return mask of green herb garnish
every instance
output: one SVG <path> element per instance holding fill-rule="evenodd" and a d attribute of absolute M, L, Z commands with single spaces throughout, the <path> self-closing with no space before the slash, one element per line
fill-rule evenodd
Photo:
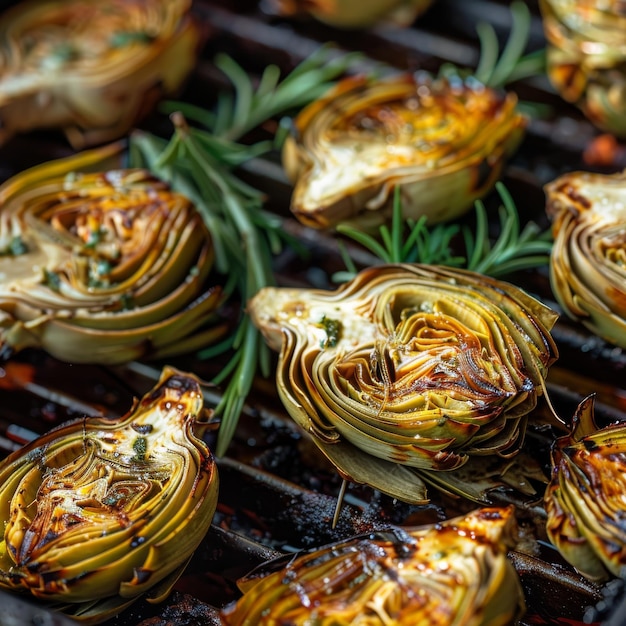
<path fill-rule="evenodd" d="M 385 225 L 380 227 L 377 235 L 362 232 L 344 225 L 338 225 L 337 231 L 359 243 L 383 263 L 415 262 L 465 268 L 482 274 L 498 277 L 517 271 L 547 265 L 552 247 L 552 235 L 549 229 L 543 231 L 533 222 L 528 222 L 521 231 L 518 210 L 509 192 L 502 183 L 498 181 L 496 188 L 502 202 L 499 208 L 499 234 L 493 244 L 489 237 L 487 212 L 482 200 L 475 201 L 476 224 L 474 228 L 456 223 L 427 226 L 425 218 L 416 220 L 403 220 L 399 188 L 395 188 L 391 229 Z M 348 270 L 333 275 L 333 281 L 343 282 L 354 277 L 358 270 L 343 246 L 341 254 Z M 464 248 L 459 254 L 454 252 L 454 238 L 463 240 Z"/>
<path fill-rule="evenodd" d="M 341 338 L 342 326 L 341 321 L 323 316 L 320 325 L 325 331 L 327 336 L 322 346 L 323 348 L 330 347 L 335 347 Z"/>

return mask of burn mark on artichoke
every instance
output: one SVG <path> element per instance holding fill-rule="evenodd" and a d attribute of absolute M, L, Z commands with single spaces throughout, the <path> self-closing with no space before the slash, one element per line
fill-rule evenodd
<path fill-rule="evenodd" d="M 178 391 L 182 393 L 187 393 L 194 390 L 196 388 L 196 384 L 187 377 L 174 375 L 167 380 L 166 388 L 171 389 Z"/>
<path fill-rule="evenodd" d="M 555 189 L 556 192 L 562 193 L 572 201 L 573 205 L 578 205 L 585 209 L 590 209 L 592 205 L 591 201 L 585 196 L 578 192 L 577 188 L 569 182 L 564 182 Z M 573 210 L 574 206 L 571 207 Z"/>
<path fill-rule="evenodd" d="M 494 170 L 493 163 L 483 160 L 478 163 L 474 170 L 473 189 L 479 191 L 489 186 L 490 185 Z"/>
<path fill-rule="evenodd" d="M 599 447 L 597 443 L 592 439 L 588 438 L 583 438 L 579 443 L 583 445 L 586 450 L 589 451 L 597 450 Z"/>
<path fill-rule="evenodd" d="M 135 568 L 134 573 L 135 579 L 138 584 L 142 584 L 148 581 L 152 575 L 153 572 L 144 568 Z"/>
<path fill-rule="evenodd" d="M 142 435 L 146 435 L 152 432 L 154 428 L 152 424 L 143 424 L 135 422 L 131 424 L 131 428 L 136 432 Z"/>

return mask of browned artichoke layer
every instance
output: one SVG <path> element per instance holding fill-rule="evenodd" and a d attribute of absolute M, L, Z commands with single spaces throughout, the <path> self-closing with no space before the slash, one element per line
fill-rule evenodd
<path fill-rule="evenodd" d="M 318 20 L 340 28 L 353 29 L 370 27 L 380 22 L 388 22 L 402 26 L 407 26 L 429 7 L 433 0 L 369 0 L 365 3 L 354 0 L 270 0 L 269 5 L 282 15 L 289 16 L 305 14 L 310 14 Z"/>
<path fill-rule="evenodd" d="M 170 589 L 209 527 L 217 502 L 218 480 L 216 467 L 210 450 L 199 437 L 209 422 L 199 381 L 193 376 L 166 367 L 157 385 L 132 407 L 126 415 L 116 419 L 90 417 L 70 422 L 44 434 L 0 463 L 0 587 L 29 593 L 82 620 L 95 623 L 113 615 L 148 591 L 158 599 Z"/>
<path fill-rule="evenodd" d="M 594 580 L 603 580 L 612 575 L 623 577 L 626 566 L 626 526 L 624 522 L 626 495 L 626 424 L 618 423 L 599 429 L 595 424 L 593 410 L 593 397 L 588 397 L 579 405 L 574 418 L 572 433 L 556 440 L 552 452 L 552 477 L 545 494 L 545 505 L 548 516 L 547 523 L 547 535 L 566 559 L 584 575 Z"/>
<path fill-rule="evenodd" d="M 425 624 L 447 626 L 494 626 L 514 623 L 524 609 L 522 589 L 516 572 L 506 556 L 506 550 L 512 543 L 515 526 L 513 509 L 480 509 L 464 517 L 446 521 L 436 526 L 416 529 L 397 529 L 364 537 L 358 537 L 290 558 L 287 563 L 270 564 L 239 584 L 245 593 L 238 602 L 222 611 L 222 623 L 229 626 L 288 624 L 295 626 L 320 626 L 324 624 L 343 626 L 362 624 L 377 626 Z"/>
<path fill-rule="evenodd" d="M 595 334 L 619 346 L 626 348 L 626 175 L 622 173 L 607 175 L 583 172 L 573 172 L 564 175 L 546 185 L 546 210 L 553 222 L 554 243 L 550 263 L 550 274 L 553 293 L 569 317 L 579 321 Z"/>
<path fill-rule="evenodd" d="M 558 355 L 549 331 L 557 315 L 513 285 L 468 272 L 439 267 L 404 264 L 377 266 L 365 270 L 335 292 L 310 289 L 265 288 L 248 303 L 252 321 L 262 330 L 270 346 L 281 353 L 276 376 L 280 397 L 293 419 L 306 430 L 343 475 L 357 482 L 364 482 L 398 498 L 419 502 L 425 497 L 415 473 L 402 470 L 403 466 L 426 470 L 452 470 L 464 464 L 470 455 L 513 456 L 519 451 L 525 432 L 527 414 L 534 408 L 548 367 Z"/>
<path fill-rule="evenodd" d="M 571 0 L 539 0 L 547 43 L 547 73 L 552 83 L 564 99 L 577 105 L 595 126 L 622 137 L 626 137 L 626 14 L 621 0 L 607 0 L 602 2 Z"/>
<path fill-rule="evenodd" d="M 166 356 L 211 343 L 226 331 L 224 323 L 215 317 L 222 300 L 220 289 L 206 284 L 215 257 L 211 237 L 199 212 L 186 197 L 174 192 L 146 171 L 110 168 L 120 154 L 121 146 L 115 144 L 57 161 L 50 162 L 18 174 L 0 187 L 0 344 L 5 354 L 27 347 L 40 347 L 62 360 L 73 362 L 121 363 L 143 356 Z"/>
<path fill-rule="evenodd" d="M 284 142 L 283 163 L 288 176 L 294 183 L 291 210 L 300 221 L 312 227 L 323 228 L 351 222 L 362 230 L 385 222 L 391 215 L 394 187 L 400 186 L 404 217 L 417 219 L 424 216 L 432 223 L 456 218 L 473 206 L 474 201 L 489 191 L 498 179 L 506 159 L 517 147 L 523 135 L 526 119 L 516 111 L 516 95 L 497 92 L 475 81 L 436 79 L 424 74 L 373 80 L 355 76 L 341 81 L 323 97 L 304 109 L 294 120 L 295 132 Z"/>
<path fill-rule="evenodd" d="M 16 133 L 42 127 L 61 127 L 76 149 L 120 138 L 164 96 L 174 94 L 194 67 L 200 40 L 199 31 L 190 18 L 191 0 L 28 0 L 3 13 L 0 22 L 0 143 Z"/>

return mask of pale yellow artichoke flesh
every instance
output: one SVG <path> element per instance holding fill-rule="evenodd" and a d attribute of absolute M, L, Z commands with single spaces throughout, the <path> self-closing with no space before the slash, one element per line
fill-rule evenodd
<path fill-rule="evenodd" d="M 195 65 L 200 40 L 199 31 L 190 18 L 191 0 L 145 0 L 139 3 L 120 0 L 32 0 L 21 2 L 3 14 L 0 20 L 0 144 L 16 133 L 44 127 L 61 127 L 76 149 L 120 138 L 151 109 L 159 98 L 176 93 Z"/>
<path fill-rule="evenodd" d="M 573 172 L 564 175 L 546 185 L 546 210 L 553 222 L 554 243 L 550 263 L 551 284 L 555 296 L 569 317 L 579 321 L 595 334 L 616 345 L 626 348 L 626 175 L 622 173 L 607 175 L 583 172 Z"/>
<path fill-rule="evenodd" d="M 422 481 L 411 469 L 434 471 L 452 470 L 464 464 L 471 455 L 515 456 L 523 443 L 527 415 L 535 406 L 548 366 L 556 359 L 557 351 L 549 332 L 556 319 L 555 313 L 514 286 L 462 270 L 406 264 L 377 266 L 364 270 L 336 291 L 271 287 L 261 290 L 248 304 L 249 314 L 272 348 L 280 353 L 276 377 L 279 396 L 291 416 L 312 438 L 345 478 L 371 485 L 388 494 L 410 502 L 427 500 Z"/>
<path fill-rule="evenodd" d="M 19 592 L 27 592 L 78 619 L 91 623 L 102 621 L 164 581 L 173 585 L 172 574 L 178 575 L 209 528 L 217 503 L 218 475 L 211 452 L 199 437 L 208 424 L 209 413 L 205 410 L 202 390 L 197 377 L 165 367 L 158 384 L 119 419 L 90 417 L 70 422 L 44 434 L 0 463 L 0 586 Z"/>
<path fill-rule="evenodd" d="M 354 0 L 271 0 L 270 5 L 279 13 L 286 16 L 305 14 L 310 14 L 318 20 L 339 28 L 367 28 L 381 22 L 388 22 L 403 26 L 408 25 L 412 22 L 429 7 L 433 0 L 369 0 L 365 3 Z"/>
<path fill-rule="evenodd" d="M 564 99 L 577 105 L 597 127 L 622 137 L 626 137 L 626 15 L 621 0 L 608 0 L 603 2 L 571 0 L 539 0 L 547 43 L 547 73 L 552 83 Z"/>
<path fill-rule="evenodd" d="M 610 575 L 623 577 L 626 570 L 626 529 L 623 521 L 626 504 L 626 425 L 617 423 L 600 429 L 595 424 L 593 412 L 593 397 L 588 397 L 581 403 L 576 412 L 572 433 L 556 440 L 552 452 L 552 477 L 545 494 L 545 506 L 548 517 L 546 527 L 548 536 L 564 557 L 568 561 L 585 576 L 595 580 L 606 580 Z"/>
<path fill-rule="evenodd" d="M 403 213 L 406 218 L 417 219 L 424 215 L 431 223 L 455 219 L 473 206 L 474 201 L 487 193 L 498 179 L 507 158 L 517 147 L 523 135 L 526 120 L 516 109 L 516 95 L 503 94 L 477 83 L 409 76 L 386 79 L 346 78 L 324 96 L 304 109 L 294 120 L 295 131 L 284 143 L 283 162 L 286 172 L 294 185 L 291 203 L 292 213 L 306 225 L 322 229 L 353 221 L 360 229 L 368 229 L 386 221 L 392 213 L 393 187 L 400 186 Z"/>
<path fill-rule="evenodd" d="M 143 170 L 129 170 L 114 166 L 121 154 L 122 144 L 114 144 L 65 159 L 46 163 L 16 175 L 0 187 L 0 343 L 5 354 L 28 347 L 40 347 L 61 360 L 73 362 L 122 363 L 143 356 L 157 357 L 178 353 L 216 341 L 227 330 L 225 324 L 214 316 L 223 299 L 219 288 L 206 285 L 213 264 L 214 252 L 210 235 L 199 212 L 187 198 L 170 190 L 165 184 Z"/>
<path fill-rule="evenodd" d="M 239 582 L 244 594 L 240 600 L 221 612 L 222 623 L 228 626 L 290 624 L 296 626 L 349 625 L 396 626 L 421 624 L 455 626 L 494 626 L 514 623 L 524 610 L 523 594 L 517 574 L 506 555 L 507 548 L 514 544 L 515 520 L 512 508 L 476 510 L 466 516 L 446 521 L 434 526 L 415 529 L 401 529 L 348 540 L 293 557 L 284 565 L 276 564 L 270 573 L 261 572 Z"/>

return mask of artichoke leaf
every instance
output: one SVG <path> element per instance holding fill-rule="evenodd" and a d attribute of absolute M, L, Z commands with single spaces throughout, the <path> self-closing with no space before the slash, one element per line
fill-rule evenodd
<path fill-rule="evenodd" d="M 556 440 L 552 449 L 552 475 L 544 497 L 547 516 L 547 535 L 564 557 L 586 577 L 596 580 L 606 580 L 610 575 L 623 576 L 626 565 L 626 536 L 624 530 L 623 514 L 626 497 L 626 426 L 621 422 L 598 428 L 595 422 L 593 410 L 594 396 L 589 396 L 581 402 L 576 411 L 570 433 Z"/>
<path fill-rule="evenodd" d="M 0 465 L 2 536 L 0 543 L 0 585 L 17 592 L 27 592 L 56 608 L 90 623 L 99 623 L 151 590 L 156 598 L 164 597 L 208 530 L 217 502 L 218 477 L 211 452 L 199 437 L 208 425 L 209 415 L 203 406 L 204 400 L 199 380 L 167 366 L 155 388 L 138 400 L 127 414 L 115 420 L 91 417 L 63 424 L 10 455 Z"/>
<path fill-rule="evenodd" d="M 358 230 L 372 229 L 388 220 L 392 212 L 394 187 L 400 187 L 403 217 L 417 220 L 424 215 L 430 224 L 454 219 L 473 207 L 474 201 L 487 193 L 495 183 L 508 156 L 513 153 L 523 136 L 526 120 L 516 109 L 516 97 L 512 94 L 503 95 L 481 84 L 420 76 L 398 76 L 386 79 L 351 77 L 340 82 L 325 95 L 301 111 L 294 121 L 295 132 L 285 141 L 282 157 L 286 174 L 294 183 L 291 205 L 292 213 L 306 225 L 316 228 L 331 228 L 339 224 L 354 224 Z"/>
<path fill-rule="evenodd" d="M 549 331 L 557 315 L 513 286 L 468 272 L 428 266 L 402 264 L 371 267 L 333 292 L 311 289 L 265 288 L 247 303 L 250 315 L 272 348 L 280 352 L 276 375 L 278 395 L 294 421 L 306 431 L 343 477 L 366 483 L 394 497 L 406 499 L 406 489 L 387 480 L 372 464 L 381 461 L 426 472 L 456 471 L 472 456 L 495 456 L 505 459 L 517 455 L 523 443 L 528 414 L 535 406 L 548 368 L 558 355 Z"/>
<path fill-rule="evenodd" d="M 513 508 L 482 508 L 465 516 L 444 521 L 436 525 L 416 528 L 393 528 L 366 536 L 358 536 L 308 552 L 264 564 L 238 582 L 244 595 L 236 602 L 224 608 L 221 613 L 222 622 L 230 626 L 241 624 L 273 624 L 281 622 L 297 625 L 331 622 L 338 625 L 364 623 L 375 625 L 424 623 L 472 626 L 482 626 L 514 623 L 524 610 L 524 600 L 517 574 L 506 556 L 507 547 L 513 544 L 515 532 Z"/>

